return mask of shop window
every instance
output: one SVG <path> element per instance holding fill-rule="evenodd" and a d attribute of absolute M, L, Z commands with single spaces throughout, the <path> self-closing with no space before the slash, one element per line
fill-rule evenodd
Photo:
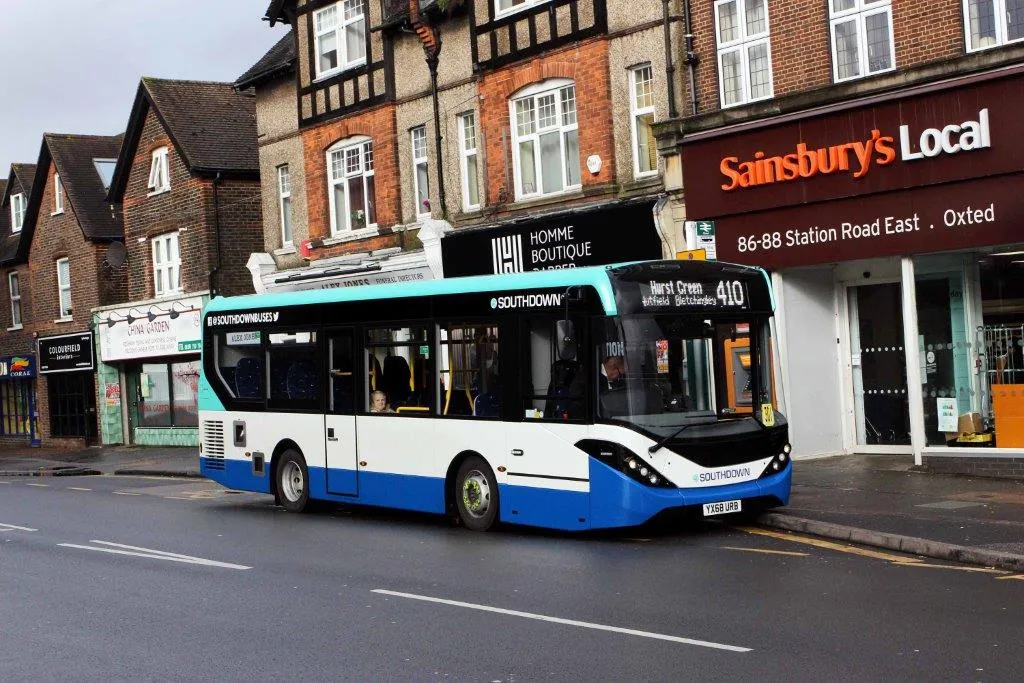
<path fill-rule="evenodd" d="M 891 0 L 829 0 L 834 80 L 838 82 L 887 71 L 894 69 L 894 42 Z"/>
<path fill-rule="evenodd" d="M 525 199 L 575 190 L 581 186 L 579 136 L 577 117 L 575 84 L 571 81 L 557 79 L 532 86 L 511 101 L 511 122 L 513 133 L 513 160 L 515 168 L 515 187 L 517 199 Z"/>
<path fill-rule="evenodd" d="M 71 372 L 49 375 L 47 381 L 47 391 L 49 399 L 50 427 L 51 436 L 56 437 L 92 438 L 96 436 L 96 397 L 92 373 Z"/>
<path fill-rule="evenodd" d="M 523 321 L 523 332 L 522 391 L 524 416 L 528 419 L 582 420 L 585 416 L 587 375 L 588 371 L 582 357 L 582 347 L 578 343 L 575 357 L 559 358 L 556 343 L 558 337 L 557 322 L 553 319 L 532 319 Z M 582 319 L 573 319 L 576 336 L 583 334 Z"/>
<path fill-rule="evenodd" d="M 376 227 L 375 202 L 375 179 L 372 141 L 365 137 L 358 137 L 340 142 L 330 148 L 327 153 L 328 179 L 328 195 L 330 211 L 331 236 L 343 236 L 362 229 Z"/>
<path fill-rule="evenodd" d="M 392 412 L 402 415 L 429 415 L 434 404 L 435 392 L 433 380 L 432 358 L 428 333 L 426 327 L 412 327 L 401 326 L 368 329 L 366 339 L 366 403 L 365 412 Z M 383 397 L 377 393 L 378 403 L 374 405 L 374 392 L 383 392 Z"/>
<path fill-rule="evenodd" d="M 721 103 L 724 108 L 773 97 L 773 85 L 770 44 L 767 0 L 718 0 L 714 5 L 715 24 Z"/>
<path fill-rule="evenodd" d="M 30 379 L 14 380 L 9 380 L 0 381 L 0 436 L 23 436 L 30 435 L 33 427 L 32 409 L 34 381 Z"/>
<path fill-rule="evenodd" d="M 148 363 L 141 365 L 136 381 L 137 391 L 138 417 L 138 427 L 198 427 L 198 399 L 199 359 L 181 362 L 169 363 Z"/>
<path fill-rule="evenodd" d="M 317 407 L 319 398 L 320 376 L 320 368 L 317 341 L 317 333 L 312 331 L 267 333 L 268 396 L 271 407 L 306 409 Z"/>
<path fill-rule="evenodd" d="M 1020 0 L 963 0 L 964 23 L 967 42 L 967 51 L 972 52 L 1024 40 L 1024 3 Z"/>
<path fill-rule="evenodd" d="M 653 72 L 650 63 L 630 70 L 630 97 L 632 142 L 633 140 L 634 177 L 640 178 L 658 174 L 658 158 L 655 139 L 652 130 L 654 118 Z"/>
<path fill-rule="evenodd" d="M 497 418 L 501 416 L 501 385 L 498 361 L 498 325 L 478 324 L 442 326 L 439 330 L 440 362 L 439 374 L 441 393 L 440 414 L 451 416 L 455 415 Z"/>

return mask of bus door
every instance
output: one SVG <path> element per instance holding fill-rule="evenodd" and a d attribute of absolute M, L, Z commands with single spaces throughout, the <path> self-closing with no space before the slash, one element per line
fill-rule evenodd
<path fill-rule="evenodd" d="M 356 370 L 355 357 L 353 351 L 353 329 L 329 330 L 326 335 L 327 353 L 327 401 L 325 417 L 327 484 L 327 493 L 345 495 L 356 495 L 358 491 L 355 412 Z"/>

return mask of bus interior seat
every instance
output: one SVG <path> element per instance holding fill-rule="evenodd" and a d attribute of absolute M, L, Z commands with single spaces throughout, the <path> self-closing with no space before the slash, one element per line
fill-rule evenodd
<path fill-rule="evenodd" d="M 317 394 L 316 385 L 316 372 L 313 362 L 306 360 L 298 360 L 288 367 L 286 378 L 287 397 L 291 399 L 315 399 Z"/>
<path fill-rule="evenodd" d="M 262 366 L 258 358 L 244 357 L 237 361 L 234 370 L 234 382 L 236 394 L 239 398 L 256 398 L 261 397 Z"/>
<path fill-rule="evenodd" d="M 501 404 L 500 397 L 493 393 L 487 392 L 478 395 L 474 401 L 473 406 L 473 415 L 480 417 L 498 417 L 501 413 Z"/>
<path fill-rule="evenodd" d="M 411 394 L 410 383 L 411 375 L 408 363 L 403 356 L 389 356 L 384 359 L 383 368 L 383 380 L 378 388 L 382 387 L 388 397 L 389 404 L 393 409 L 401 405 L 405 405 L 409 399 Z"/>

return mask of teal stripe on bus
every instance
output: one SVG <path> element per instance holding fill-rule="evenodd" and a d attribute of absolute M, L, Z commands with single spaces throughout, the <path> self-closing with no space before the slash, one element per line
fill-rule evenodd
<path fill-rule="evenodd" d="M 627 264 L 617 264 L 608 266 L 593 266 L 577 268 L 537 271 L 503 275 L 491 275 L 335 288 L 214 298 L 206 305 L 205 312 L 273 308 L 302 305 L 453 294 L 482 293 L 576 286 L 593 286 L 597 291 L 606 314 L 615 315 L 618 310 L 607 270 Z"/>

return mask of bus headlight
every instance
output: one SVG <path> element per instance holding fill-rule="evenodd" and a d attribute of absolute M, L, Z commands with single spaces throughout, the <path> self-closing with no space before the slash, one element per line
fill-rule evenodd
<path fill-rule="evenodd" d="M 613 468 L 623 473 L 631 479 L 643 485 L 666 488 L 675 488 L 675 486 L 639 456 L 620 445 L 611 442 L 588 439 L 577 442 L 576 446 L 596 459 Z"/>

